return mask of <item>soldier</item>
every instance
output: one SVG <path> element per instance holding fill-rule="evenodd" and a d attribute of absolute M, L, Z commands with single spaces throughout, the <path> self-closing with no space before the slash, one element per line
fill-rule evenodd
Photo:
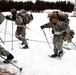
<path fill-rule="evenodd" d="M 26 46 L 23 47 L 23 49 L 27 49 L 28 48 L 28 44 L 26 39 L 25 36 L 26 36 L 26 29 L 27 27 L 26 27 L 26 24 L 30 23 L 30 21 L 32 21 L 33 20 L 33 17 L 32 14 L 27 14 L 27 12 L 23 9 L 19 11 L 19 12 L 16 17 L 19 16 L 18 18 L 16 18 L 15 22 L 16 22 L 17 25 L 17 29 L 15 34 L 16 34 L 16 38 L 17 38 L 23 42 L 21 44 Z M 21 22 L 21 24 L 19 24 Z M 21 18 L 20 17 L 21 17 Z M 22 21 L 22 22 L 21 21 Z M 20 36 L 20 37 L 19 37 Z"/>
<path fill-rule="evenodd" d="M 0 12 L 0 25 L 4 20 L 5 18 L 1 11 Z"/>
<path fill-rule="evenodd" d="M 53 13 L 52 11 L 51 18 L 50 22 L 46 24 L 41 26 L 41 29 L 46 28 L 50 28 L 51 27 L 52 28 L 52 32 L 54 36 L 53 37 L 54 50 L 54 54 L 50 56 L 54 58 L 61 55 L 62 53 L 63 55 L 63 50 L 62 45 L 63 47 L 64 36 L 65 36 L 67 32 L 68 34 L 70 30 L 69 23 L 69 22 L 60 21 L 58 18 L 58 13 L 54 11 Z"/>
<path fill-rule="evenodd" d="M 6 63 L 10 63 L 7 61 L 10 61 L 15 57 L 3 47 L 0 45 L 0 58 L 2 56 L 6 56 L 7 58 L 2 62 Z M 0 12 L 0 25 L 4 20 L 5 18 L 1 11 Z"/>
<path fill-rule="evenodd" d="M 30 21 L 32 21 L 33 20 L 33 17 L 32 14 L 28 14 L 28 16 L 26 16 L 26 18 L 24 18 L 24 17 L 27 13 L 26 13 L 26 10 L 22 9 L 19 11 L 19 13 L 17 13 L 17 10 L 15 8 L 11 9 L 11 11 L 10 11 L 12 13 L 13 16 L 12 16 L 12 20 L 14 20 L 17 25 L 17 29 L 16 29 L 15 35 L 17 39 L 18 39 L 22 41 L 21 45 L 24 45 L 23 49 L 27 49 L 28 48 L 28 44 L 27 41 L 25 37 L 26 36 L 26 24 L 30 23 Z M 6 19 L 10 19 L 7 16 Z M 28 22 L 26 20 L 28 20 Z M 26 21 L 26 22 L 25 21 Z"/>
<path fill-rule="evenodd" d="M 21 45 L 26 45 L 23 47 L 24 49 L 28 48 L 28 44 L 26 39 L 25 38 L 26 32 L 26 28 L 22 27 L 19 25 L 17 25 L 17 28 L 15 34 L 16 38 L 22 41 Z M 22 9 L 22 10 L 19 11 L 19 13 L 25 12 L 26 14 L 26 11 Z M 25 24 L 22 25 L 25 26 Z M 20 36 L 20 37 L 19 38 L 19 36 Z"/>

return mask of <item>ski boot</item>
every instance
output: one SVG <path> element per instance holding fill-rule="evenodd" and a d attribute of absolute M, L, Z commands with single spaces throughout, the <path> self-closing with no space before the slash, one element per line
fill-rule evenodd
<path fill-rule="evenodd" d="M 28 49 L 29 48 L 28 45 L 26 45 L 22 48 L 24 49 Z"/>
<path fill-rule="evenodd" d="M 10 61 L 15 57 L 11 54 L 10 54 L 6 57 L 8 58 L 3 61 L 3 62 L 7 64 L 11 62 Z"/>
<path fill-rule="evenodd" d="M 56 52 L 55 54 L 51 55 L 52 58 L 56 58 L 57 56 Z"/>
<path fill-rule="evenodd" d="M 58 53 L 58 57 L 64 56 L 62 55 L 64 54 L 63 51 L 59 51 Z"/>

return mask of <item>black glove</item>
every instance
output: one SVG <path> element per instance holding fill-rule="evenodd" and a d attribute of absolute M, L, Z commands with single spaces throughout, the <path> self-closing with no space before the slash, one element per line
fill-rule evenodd
<path fill-rule="evenodd" d="M 54 34 L 54 30 L 52 30 L 52 34 Z"/>
<path fill-rule="evenodd" d="M 41 29 L 46 28 L 44 26 L 40 26 Z"/>
<path fill-rule="evenodd" d="M 9 17 L 7 14 L 6 19 L 10 20 L 10 15 Z"/>
<path fill-rule="evenodd" d="M 62 36 L 63 35 L 64 37 L 67 33 L 68 32 L 63 32 Z"/>
<path fill-rule="evenodd" d="M 14 21 L 15 21 L 16 17 L 14 16 L 12 16 L 11 20 Z"/>

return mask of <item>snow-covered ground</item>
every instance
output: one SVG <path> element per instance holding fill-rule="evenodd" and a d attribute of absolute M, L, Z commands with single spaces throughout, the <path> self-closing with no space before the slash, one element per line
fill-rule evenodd
<path fill-rule="evenodd" d="M 11 42 L 5 42 L 5 43 L 4 45 L 1 41 L 0 43 L 3 47 L 14 55 L 14 60 L 15 58 L 18 62 L 14 64 L 20 68 L 24 69 L 22 71 L 21 73 L 19 70 L 19 69 L 11 64 L 0 64 L 0 68 L 3 68 L 8 70 L 9 71 L 16 73 L 18 75 L 76 75 L 76 52 L 75 47 L 71 44 L 73 43 L 71 43 L 67 45 L 67 41 L 63 43 L 66 44 L 66 46 L 71 48 L 73 50 L 68 50 L 64 49 L 65 54 L 64 55 L 62 58 L 63 59 L 50 58 L 47 56 L 53 54 L 53 49 L 52 38 L 51 29 L 44 29 L 45 32 L 48 39 L 50 43 L 51 49 L 49 47 L 43 32 L 40 28 L 40 26 L 48 22 L 47 15 L 47 13 L 32 13 L 34 17 L 34 20 L 28 25 L 27 26 L 31 29 L 27 29 L 27 31 L 26 38 L 30 40 L 26 40 L 28 41 L 29 49 L 20 49 L 21 45 L 20 46 L 21 41 L 14 41 L 17 40 L 14 35 L 15 34 L 16 26 L 16 25 L 13 21 L 13 26 L 11 21 L 5 19 L 3 23 L 0 26 L 0 36 L 3 41 L 5 40 L 6 41 L 11 41 Z M 76 17 L 70 17 L 69 15 L 70 23 L 71 24 L 69 24 L 71 28 L 72 29 L 76 32 L 75 24 L 76 18 Z M 72 41 L 75 43 L 76 43 L 76 35 L 75 35 Z M 11 13 L 5 13 L 5 12 L 2 14 L 7 15 Z M 3 61 L 2 57 L 1 59 L 0 57 L 0 62 Z M 12 36 L 12 28 L 13 30 L 13 38 Z M 12 44 L 12 37 L 13 39 L 13 43 Z M 5 31 L 6 29 L 6 33 L 5 35 Z"/>

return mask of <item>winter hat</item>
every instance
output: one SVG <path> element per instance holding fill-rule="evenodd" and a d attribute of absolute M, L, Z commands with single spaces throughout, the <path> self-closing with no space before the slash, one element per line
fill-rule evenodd
<path fill-rule="evenodd" d="M 14 8 L 13 8 L 9 11 L 13 14 L 14 13 L 17 13 L 17 10 Z"/>
<path fill-rule="evenodd" d="M 53 13 L 52 11 L 51 18 L 58 18 L 58 12 L 54 11 Z"/>

